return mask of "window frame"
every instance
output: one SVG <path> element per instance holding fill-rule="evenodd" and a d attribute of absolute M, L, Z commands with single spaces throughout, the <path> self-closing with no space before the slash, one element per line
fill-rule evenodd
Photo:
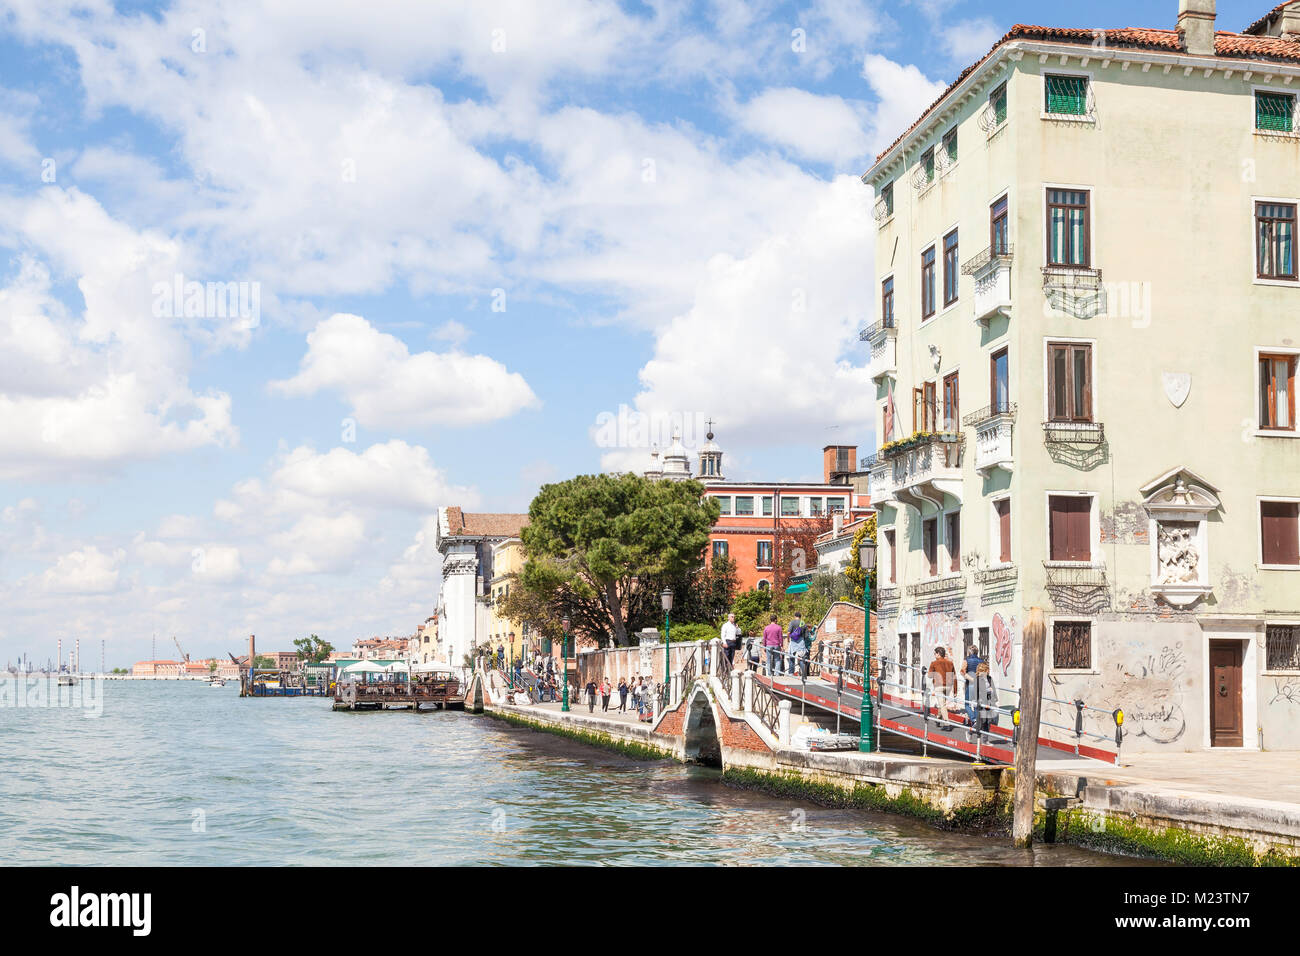
<path fill-rule="evenodd" d="M 716 560 L 720 555 L 729 557 L 729 539 L 716 539 L 711 542 L 711 559 Z"/>
<path fill-rule="evenodd" d="M 1044 232 L 1043 261 L 1048 268 L 1058 270 L 1092 270 L 1094 261 L 1094 236 L 1093 223 L 1095 215 L 1095 205 L 1094 188 L 1091 186 L 1043 183 Z M 1052 211 L 1056 208 L 1068 209 L 1083 208 L 1084 212 L 1082 247 L 1084 258 L 1081 263 L 1065 262 L 1054 262 L 1052 258 Z M 1080 192 L 1086 195 L 1088 201 L 1081 207 L 1071 204 L 1053 203 L 1050 196 L 1053 191 L 1062 192 Z M 1066 236 L 1070 235 L 1067 227 Z"/>
<path fill-rule="evenodd" d="M 1010 230 L 1010 210 L 1009 191 L 1005 191 L 989 204 L 989 226 L 990 254 L 994 256 L 1007 255 L 1011 245 Z M 1000 220 L 1004 224 L 1002 250 L 1000 253 L 997 238 L 997 224 Z M 1002 215 L 997 217 L 996 212 L 1000 205 L 1002 209 Z"/>
<path fill-rule="evenodd" d="M 988 96 L 987 103 L 993 110 L 994 124 L 990 130 L 990 134 L 1006 123 L 1009 118 L 1009 83 L 1005 79 L 993 87 Z M 1002 119 L 997 118 L 998 113 L 996 103 L 999 93 L 1001 94 L 1002 106 Z"/>
<path fill-rule="evenodd" d="M 1286 627 L 1300 629 L 1300 620 L 1290 619 L 1271 619 L 1264 622 L 1263 645 L 1264 656 L 1261 676 L 1292 676 L 1300 674 L 1300 667 L 1295 668 L 1279 669 L 1269 667 L 1268 646 L 1268 628 L 1273 627 Z"/>
<path fill-rule="evenodd" d="M 934 317 L 937 311 L 937 297 L 938 289 L 936 284 L 937 274 L 937 243 L 932 243 L 921 251 L 920 258 L 920 297 L 921 319 L 922 323 Z M 929 287 L 927 296 L 927 272 L 929 280 Z"/>
<path fill-rule="evenodd" d="M 1050 490 L 1045 491 L 1044 506 L 1045 510 L 1044 543 L 1044 552 L 1047 556 L 1046 564 L 1055 567 L 1097 567 L 1103 564 L 1100 544 L 1099 493 L 1092 491 L 1064 490 Z M 1089 518 L 1089 556 L 1087 560 L 1071 559 L 1059 559 L 1052 557 L 1052 534 L 1051 523 L 1053 498 L 1086 498 L 1089 502 L 1088 512 Z"/>
<path fill-rule="evenodd" d="M 1097 361 L 1095 340 L 1087 340 L 1051 337 L 1044 340 L 1044 405 L 1045 421 L 1056 424 L 1095 424 L 1101 420 L 1097 406 L 1098 385 L 1096 377 Z M 1068 347 L 1071 351 L 1071 357 L 1067 362 L 1067 401 L 1073 404 L 1074 366 L 1072 355 L 1075 348 L 1087 348 L 1089 357 L 1088 366 L 1088 410 L 1087 417 L 1057 418 L 1054 414 L 1054 374 L 1053 347 Z"/>
<path fill-rule="evenodd" d="M 770 495 L 759 496 L 761 500 L 761 517 L 772 517 L 774 508 L 774 496 Z"/>
<path fill-rule="evenodd" d="M 754 502 L 755 496 L 751 494 L 747 495 L 738 495 L 734 496 L 733 505 L 733 515 L 739 517 L 753 517 L 755 513 L 754 510 Z M 749 510 L 745 512 L 740 511 L 740 502 L 747 499 L 749 503 Z"/>
<path fill-rule="evenodd" d="M 918 166 L 924 171 L 926 171 L 926 179 L 921 191 L 923 191 L 936 182 L 937 176 L 937 150 L 935 145 L 932 145 L 921 153 L 918 159 Z"/>
<path fill-rule="evenodd" d="M 773 541 L 769 539 L 758 539 L 755 544 L 755 569 L 769 570 L 773 569 L 773 558 L 774 554 Z M 764 549 L 766 545 L 767 555 L 767 562 L 765 565 L 762 560 Z"/>
<path fill-rule="evenodd" d="M 893 217 L 895 209 L 894 187 L 897 179 L 892 179 L 884 184 L 881 189 L 881 197 L 885 202 L 886 214 L 881 223 L 882 226 Z"/>
<path fill-rule="evenodd" d="M 1040 109 L 1042 119 L 1056 121 L 1087 123 L 1096 123 L 1095 112 L 1089 108 L 1089 99 L 1095 100 L 1095 79 L 1091 71 L 1076 71 L 1054 69 L 1040 73 L 1041 84 Z M 1048 111 L 1048 80 L 1053 77 L 1084 80 L 1083 113 L 1056 113 Z"/>
<path fill-rule="evenodd" d="M 1015 517 L 1012 508 L 1012 496 L 1008 493 L 994 496 L 990 500 L 990 544 L 998 544 L 996 549 L 990 547 L 990 558 L 994 552 L 998 555 L 997 562 L 990 561 L 990 567 L 1005 567 L 1014 565 L 1014 525 Z M 1002 534 L 1002 518 L 999 507 L 1002 503 L 1006 504 L 1008 531 L 1005 540 Z M 1007 555 L 1003 557 L 1004 550 Z"/>
<path fill-rule="evenodd" d="M 925 562 L 926 578 L 931 579 L 939 577 L 939 565 L 938 554 L 940 525 L 938 514 L 921 520 L 922 555 Z M 927 532 L 929 532 L 929 539 L 927 544 Z"/>
<path fill-rule="evenodd" d="M 943 252 L 942 261 L 942 287 L 943 307 L 946 310 L 959 302 L 960 293 L 959 229 L 954 227 L 941 238 Z M 949 289 L 951 285 L 952 295 L 949 299 Z"/>
<path fill-rule="evenodd" d="M 896 308 L 895 277 L 893 273 L 881 279 L 881 320 L 883 328 L 897 329 Z"/>
<path fill-rule="evenodd" d="M 803 512 L 801 497 L 797 495 L 782 495 L 781 500 L 780 517 L 801 517 Z M 791 511 L 786 511 L 786 503 L 792 501 L 795 503 L 795 510 Z"/>
<path fill-rule="evenodd" d="M 1294 89 L 1257 85 L 1253 85 L 1251 103 L 1252 109 L 1252 128 L 1253 132 L 1265 135 L 1278 136 L 1296 136 L 1300 131 L 1296 128 L 1297 118 L 1297 111 L 1300 107 L 1300 99 Z M 1291 127 L 1287 129 L 1270 129 L 1258 126 L 1260 96 L 1273 96 L 1290 100 L 1291 104 Z"/>
<path fill-rule="evenodd" d="M 1097 624 L 1091 617 L 1071 615 L 1054 616 L 1049 617 L 1048 628 L 1048 653 L 1050 660 L 1049 673 L 1088 675 L 1095 675 L 1101 673 L 1097 656 L 1098 645 Z M 1085 668 L 1070 668 L 1057 666 L 1055 651 L 1055 631 L 1057 624 L 1086 624 L 1089 629 L 1089 666 Z"/>
<path fill-rule="evenodd" d="M 897 585 L 897 531 L 895 525 L 890 527 L 882 529 L 885 543 L 889 556 L 889 585 Z"/>
<path fill-rule="evenodd" d="M 940 568 L 946 568 L 945 574 L 959 574 L 961 570 L 961 508 L 959 507 L 942 513 L 942 526 L 944 550 L 946 561 L 942 562 Z M 949 532 L 954 529 L 954 520 L 956 535 L 956 552 L 952 551 L 954 542 Z"/>
<path fill-rule="evenodd" d="M 959 141 L 958 132 L 959 126 L 955 124 L 941 136 L 939 147 L 950 169 L 956 165 L 959 159 Z"/>
<path fill-rule="evenodd" d="M 990 409 L 995 415 L 1001 411 L 1009 411 L 1011 389 L 1010 374 L 1009 345 L 1003 345 L 989 350 L 989 389 Z M 997 391 L 997 358 L 1003 355 L 1006 372 L 1006 396 L 1005 401 L 999 402 Z"/>
<path fill-rule="evenodd" d="M 1300 497 L 1268 495 L 1260 495 L 1256 497 L 1257 505 L 1255 512 L 1255 524 L 1257 539 L 1257 568 L 1263 570 L 1300 571 L 1300 560 L 1295 564 L 1272 564 L 1264 562 L 1264 546 L 1262 505 L 1266 502 L 1296 505 L 1297 514 L 1297 553 L 1300 553 Z"/>
<path fill-rule="evenodd" d="M 729 516 L 733 515 L 732 506 L 732 496 L 728 495 L 716 495 L 715 498 L 719 501 L 720 507 L 720 517 Z"/>
<path fill-rule="evenodd" d="M 1300 437 L 1300 431 L 1296 424 L 1297 398 L 1297 374 L 1300 370 L 1300 349 L 1290 348 L 1273 348 L 1258 346 L 1254 350 L 1255 364 L 1254 368 L 1256 413 L 1256 435 L 1262 437 Z M 1263 409 L 1261 402 L 1263 395 L 1262 364 L 1267 360 L 1288 359 L 1291 365 L 1289 383 L 1289 410 L 1290 426 L 1265 425 L 1261 422 Z"/>
<path fill-rule="evenodd" d="M 1281 197 L 1253 196 L 1251 200 L 1251 232 L 1253 280 L 1255 284 L 1294 287 L 1300 284 L 1300 257 L 1297 253 L 1297 242 L 1300 238 L 1300 200 L 1295 198 Z M 1293 212 L 1292 223 L 1292 248 L 1291 252 L 1292 272 L 1288 274 L 1263 274 L 1260 258 L 1259 231 L 1260 220 L 1259 210 L 1262 205 L 1290 206 Z"/>

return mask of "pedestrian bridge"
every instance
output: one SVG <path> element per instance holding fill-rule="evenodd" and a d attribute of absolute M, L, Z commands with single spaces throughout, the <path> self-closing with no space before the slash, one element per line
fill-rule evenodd
<path fill-rule="evenodd" d="M 653 687 L 652 708 L 640 722 L 635 714 L 620 715 L 617 719 L 647 725 L 653 733 L 677 739 L 682 758 L 710 764 L 730 764 L 728 752 L 790 750 L 859 751 L 865 665 L 860 652 L 819 644 L 811 656 L 799 659 L 781 652 L 774 675 L 748 665 L 737 667 L 715 639 L 690 646 L 679 669 Z M 927 684 L 923 670 L 882 656 L 869 662 L 873 750 L 970 760 L 980 764 L 1012 764 L 1017 738 L 1018 690 L 970 687 L 969 703 L 964 678 L 947 694 Z M 1076 714 L 1073 726 L 1043 721 L 1038 741 L 1039 757 L 1118 764 L 1122 740 L 1122 715 L 1078 701 L 1060 701 Z M 488 670 L 484 685 L 489 701 L 510 703 L 518 693 L 536 704 L 537 678 L 527 669 L 520 675 Z M 1091 730 L 1098 712 L 1115 719 L 1115 735 L 1109 738 Z M 580 704 L 579 688 L 571 687 L 570 698 L 575 711 Z"/>

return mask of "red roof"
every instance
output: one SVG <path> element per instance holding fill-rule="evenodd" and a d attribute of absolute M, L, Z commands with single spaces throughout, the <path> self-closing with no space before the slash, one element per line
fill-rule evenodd
<path fill-rule="evenodd" d="M 1249 34 L 1262 32 L 1266 28 L 1270 21 L 1279 15 L 1293 0 L 1285 0 L 1287 1 L 1279 4 L 1265 15 L 1245 28 L 1242 32 Z"/>
<path fill-rule="evenodd" d="M 921 115 L 908 129 L 876 157 L 877 164 L 908 135 L 973 72 L 993 55 L 1002 45 L 1015 40 L 1039 40 L 1092 46 L 1100 38 L 1104 38 L 1105 47 L 1154 50 L 1175 53 L 1184 52 L 1181 33 L 1171 29 L 1123 28 L 1099 30 L 1082 28 L 1066 28 L 1016 24 L 979 61 L 963 70 L 952 84 Z M 1218 31 L 1215 40 L 1215 55 L 1219 57 L 1291 61 L 1300 63 L 1300 42 L 1280 37 L 1257 36 Z M 1288 4 L 1283 4 L 1247 30 L 1254 29 Z"/>
<path fill-rule="evenodd" d="M 451 506 L 446 509 L 449 529 L 448 536 L 455 536 L 459 535 L 509 538 L 518 536 L 523 528 L 528 524 L 528 516 L 524 514 L 484 513 L 466 513 L 460 507 Z"/>

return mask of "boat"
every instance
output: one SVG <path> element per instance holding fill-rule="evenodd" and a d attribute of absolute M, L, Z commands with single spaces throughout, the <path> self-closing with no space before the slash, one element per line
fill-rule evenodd
<path fill-rule="evenodd" d="M 75 686 L 77 683 L 77 679 L 75 676 L 66 674 L 60 674 L 57 682 L 58 686 Z"/>
<path fill-rule="evenodd" d="M 209 687 L 225 687 L 226 682 L 223 678 L 215 677 L 209 681 Z"/>

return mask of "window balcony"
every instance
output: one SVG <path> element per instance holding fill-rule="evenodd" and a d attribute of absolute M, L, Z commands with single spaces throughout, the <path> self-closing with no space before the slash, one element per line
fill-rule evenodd
<path fill-rule="evenodd" d="M 860 339 L 869 343 L 871 353 L 868 367 L 869 375 L 873 383 L 879 384 L 880 380 L 886 376 L 897 377 L 897 349 L 896 344 L 897 330 L 894 325 L 879 321 L 860 332 Z"/>
<path fill-rule="evenodd" d="M 926 503 L 938 510 L 943 509 L 945 494 L 961 501 L 962 493 L 962 460 L 964 441 L 960 434 L 946 433 L 922 433 L 882 447 L 879 456 L 886 466 L 878 480 L 874 470 L 870 479 L 888 483 L 887 492 L 890 500 L 912 505 L 920 511 Z"/>
<path fill-rule="evenodd" d="M 1051 307 L 1079 318 L 1092 318 L 1105 312 L 1107 300 L 1100 269 L 1080 266 L 1050 265 L 1042 268 L 1044 296 Z"/>
<path fill-rule="evenodd" d="M 992 247 L 986 249 L 965 263 L 962 269 L 962 273 L 973 277 L 975 286 L 974 299 L 974 321 L 980 325 L 985 325 L 994 317 L 1000 315 L 1010 318 L 1011 306 L 1011 269 L 1013 249 L 1009 243 L 1005 249 L 994 253 Z"/>
<path fill-rule="evenodd" d="M 1048 421 L 1043 423 L 1045 444 L 1102 445 L 1105 440 L 1103 422 Z"/>
<path fill-rule="evenodd" d="M 892 465 L 888 462 L 880 459 L 874 455 L 862 461 L 862 469 L 868 473 L 868 491 L 872 505 L 884 505 L 895 501 L 892 482 Z"/>
<path fill-rule="evenodd" d="M 1013 428 L 1017 407 L 1015 403 L 1005 403 L 995 406 L 990 406 L 966 416 L 962 425 L 975 427 L 975 469 L 986 478 L 998 467 L 1011 472 L 1014 461 L 1012 440 Z"/>

